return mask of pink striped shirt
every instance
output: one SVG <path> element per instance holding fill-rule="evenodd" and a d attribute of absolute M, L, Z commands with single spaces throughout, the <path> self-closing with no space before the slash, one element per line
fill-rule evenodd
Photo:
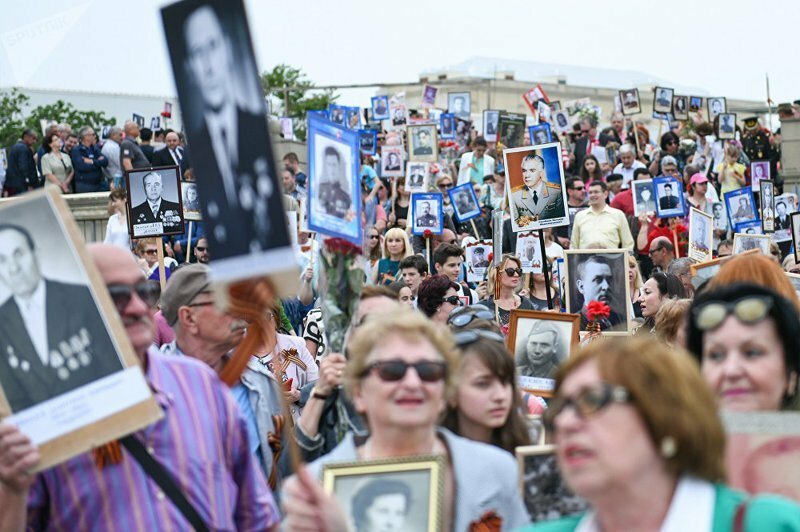
<path fill-rule="evenodd" d="M 164 414 L 165 418 L 134 434 L 170 473 L 211 530 L 267 530 L 280 520 L 274 499 L 252 454 L 248 451 L 245 421 L 228 389 L 206 365 L 187 357 L 165 357 L 152 348 L 148 354 L 147 379 Z M 86 453 L 39 474 L 28 499 L 28 530 L 79 531 L 132 531 L 189 530 L 191 525 L 123 447 L 123 461 L 98 470 L 91 453 Z"/>

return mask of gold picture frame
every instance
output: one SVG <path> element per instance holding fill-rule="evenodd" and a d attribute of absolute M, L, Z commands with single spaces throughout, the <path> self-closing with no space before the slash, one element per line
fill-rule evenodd
<path fill-rule="evenodd" d="M 367 461 L 334 463 L 323 465 L 322 477 L 323 489 L 337 499 L 346 514 L 351 518 L 351 530 L 359 529 L 357 521 L 365 517 L 368 506 L 363 508 L 364 504 L 374 505 L 376 497 L 369 500 L 370 493 L 398 493 L 404 495 L 406 503 L 405 510 L 405 520 L 411 519 L 414 523 L 399 523 L 397 529 L 425 530 L 431 532 L 441 530 L 443 521 L 443 507 L 445 462 L 443 456 L 430 455 Z M 376 483 L 383 483 L 382 489 L 378 491 Z M 414 506 L 424 504 L 424 509 Z"/>

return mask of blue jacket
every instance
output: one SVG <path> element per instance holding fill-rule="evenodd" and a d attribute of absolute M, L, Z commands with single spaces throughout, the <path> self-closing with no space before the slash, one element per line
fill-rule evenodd
<path fill-rule="evenodd" d="M 73 148 L 70 154 L 75 172 L 75 182 L 94 183 L 92 184 L 100 183 L 104 177 L 101 168 L 108 165 L 108 160 L 101 152 L 97 145 L 93 145 L 89 147 L 79 144 Z M 84 158 L 93 159 L 91 164 L 84 162 Z"/>
<path fill-rule="evenodd" d="M 28 187 L 36 187 L 39 183 L 32 151 L 24 142 L 18 141 L 11 149 L 8 158 L 5 185 L 25 190 Z"/>

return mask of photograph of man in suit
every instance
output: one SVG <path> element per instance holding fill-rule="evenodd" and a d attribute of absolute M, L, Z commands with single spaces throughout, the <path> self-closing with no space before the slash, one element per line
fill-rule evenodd
<path fill-rule="evenodd" d="M 562 217 L 565 215 L 560 184 L 547 182 L 544 158 L 534 152 L 531 152 L 523 158 L 521 165 L 522 177 L 524 184 L 512 188 L 512 203 L 516 211 L 517 223 L 522 226 L 529 224 L 518 222 L 522 218 L 527 218 L 533 221 Z"/>
<path fill-rule="evenodd" d="M 13 412 L 17 412 L 123 369 L 89 289 L 85 286 L 54 281 L 43 277 L 35 244 L 30 232 L 21 226 L 3 223 L 0 226 L 0 280 L 12 295 L 0 306 L 0 383 Z"/>
<path fill-rule="evenodd" d="M 414 136 L 414 142 L 413 155 L 418 156 L 431 155 L 433 154 L 433 150 L 431 142 L 431 135 L 429 130 L 425 129 L 419 129 Z"/>
<path fill-rule="evenodd" d="M 734 214 L 734 220 L 738 222 L 745 221 L 749 220 L 753 218 L 753 212 L 748 199 L 746 196 L 740 196 L 738 203 L 739 203 L 736 211 Z"/>
<path fill-rule="evenodd" d="M 339 152 L 334 146 L 327 146 L 323 153 L 323 163 L 321 167 L 322 172 L 319 176 L 319 201 L 325 213 L 329 215 L 344 219 L 352 206 L 352 202 L 348 177 Z"/>
<path fill-rule="evenodd" d="M 441 122 L 441 128 L 442 136 L 450 137 L 453 133 L 453 120 L 452 116 L 448 115 L 443 115 Z"/>
<path fill-rule="evenodd" d="M 233 27 L 245 27 L 243 11 L 219 13 L 212 5 L 203 5 L 186 12 L 180 10 L 180 4 L 174 4 L 165 11 L 165 21 L 178 86 L 200 194 L 205 203 L 204 222 L 217 258 L 222 259 L 289 245 L 278 179 L 267 128 L 263 98 L 260 94 L 254 57 L 249 43 L 226 30 L 223 19 Z"/>
<path fill-rule="evenodd" d="M 775 208 L 777 215 L 775 221 L 775 230 L 783 230 L 790 229 L 791 224 L 789 215 L 787 213 L 787 207 L 785 201 L 778 201 Z"/>
<path fill-rule="evenodd" d="M 658 95 L 656 101 L 657 106 L 661 109 L 671 109 L 672 99 L 671 95 L 667 89 L 658 89 Z"/>
<path fill-rule="evenodd" d="M 497 131 L 497 125 L 499 118 L 499 113 L 497 112 L 486 113 L 487 121 L 485 132 L 486 135 L 495 135 Z"/>
<path fill-rule="evenodd" d="M 380 119 L 388 117 L 388 97 L 384 96 L 373 97 L 373 118 Z"/>
<path fill-rule="evenodd" d="M 598 320 L 602 331 L 606 330 L 621 324 L 625 322 L 625 314 L 620 312 L 617 303 L 625 304 L 624 297 L 617 297 L 615 291 L 620 288 L 615 285 L 611 261 L 607 257 L 596 255 L 588 255 L 588 257 L 577 265 L 574 291 L 571 292 L 577 295 L 576 299 L 581 300 L 581 330 L 585 330 L 589 322 L 587 305 L 592 301 L 598 301 L 608 304 L 611 309 L 610 317 Z"/>
<path fill-rule="evenodd" d="M 180 144 L 180 140 L 179 136 L 176 132 L 172 131 L 165 136 L 165 147 L 155 151 L 153 155 L 153 166 L 157 167 L 162 166 L 179 166 L 181 176 L 185 178 L 190 168 L 189 161 L 185 154 L 184 148 Z"/>
<path fill-rule="evenodd" d="M 473 200 L 472 196 L 467 191 L 463 190 L 458 192 L 458 194 L 456 197 L 455 207 L 459 215 L 463 216 L 470 213 L 475 210 L 476 210 L 477 206 Z"/>
<path fill-rule="evenodd" d="M 732 122 L 733 115 L 729 114 L 721 114 L 720 117 L 721 118 L 720 131 L 726 133 L 734 133 L 734 126 Z"/>
<path fill-rule="evenodd" d="M 429 201 L 420 202 L 420 213 L 417 217 L 416 224 L 419 227 L 431 228 L 437 226 L 438 218 L 437 216 L 431 213 L 431 205 Z"/>
<path fill-rule="evenodd" d="M 671 183 L 665 183 L 662 188 L 663 194 L 659 199 L 659 206 L 661 210 L 667 210 L 676 209 L 679 205 L 679 199 L 673 193 L 673 188 Z"/>
<path fill-rule="evenodd" d="M 410 163 L 409 168 L 409 173 L 408 188 L 422 188 L 424 184 L 426 173 L 427 164 L 420 164 Z"/>
<path fill-rule="evenodd" d="M 145 172 L 142 178 L 142 184 L 146 200 L 132 208 L 131 214 L 134 227 L 134 234 L 137 234 L 135 230 L 137 225 L 158 223 L 162 224 L 160 233 L 168 233 L 180 230 L 182 222 L 179 203 L 167 200 L 162 197 L 163 191 L 162 174 L 158 171 Z M 131 183 L 132 188 L 135 183 Z"/>

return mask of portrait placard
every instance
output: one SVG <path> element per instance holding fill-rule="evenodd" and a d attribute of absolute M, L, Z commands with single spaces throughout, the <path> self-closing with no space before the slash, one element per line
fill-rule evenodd
<path fill-rule="evenodd" d="M 726 97 L 715 97 L 713 98 L 707 98 L 708 113 L 711 121 L 713 121 L 715 117 L 727 111 Z"/>
<path fill-rule="evenodd" d="M 457 222 L 462 223 L 481 215 L 481 209 L 477 195 L 471 182 L 469 182 L 449 189 L 447 190 L 454 212 Z"/>
<path fill-rule="evenodd" d="M 133 112 L 132 117 L 132 121 L 135 122 L 140 129 L 145 127 L 145 117 L 142 115 Z"/>
<path fill-rule="evenodd" d="M 360 175 L 359 170 L 360 164 L 358 132 L 338 126 L 329 121 L 311 115 L 308 120 L 309 196 L 309 228 L 320 233 L 349 240 L 357 245 L 361 245 L 363 236 L 361 221 Z"/>
<path fill-rule="evenodd" d="M 540 123 L 549 123 L 551 119 L 552 111 L 549 105 L 541 100 L 536 103 L 537 110 L 536 114 Z"/>
<path fill-rule="evenodd" d="M 565 263 L 567 276 L 565 300 L 567 312 L 581 315 L 580 330 L 585 331 L 588 324 L 587 306 L 592 301 L 599 301 L 607 304 L 611 310 L 609 318 L 599 320 L 601 330 L 604 334 L 608 332 L 623 332 L 627 334 L 631 327 L 630 285 L 627 279 L 628 264 L 627 250 L 565 250 Z"/>
<path fill-rule="evenodd" d="M 741 223 L 753 221 L 757 219 L 757 212 L 755 208 L 755 202 L 752 189 L 744 187 L 725 193 L 723 197 L 730 220 L 730 227 L 734 228 Z"/>
<path fill-rule="evenodd" d="M 524 137 L 525 127 L 525 115 L 500 112 L 498 120 L 498 142 L 502 144 L 504 148 L 514 148 L 522 146 Z"/>
<path fill-rule="evenodd" d="M 542 273 L 542 262 L 541 247 L 538 235 L 538 232 L 531 231 L 517 234 L 515 253 L 521 262 L 521 266 L 524 273 Z"/>
<path fill-rule="evenodd" d="M 689 214 L 689 232 L 688 257 L 698 262 L 704 262 L 712 259 L 713 255 L 713 216 L 692 207 Z"/>
<path fill-rule="evenodd" d="M 465 263 L 467 275 L 467 282 L 479 283 L 485 280 L 487 271 L 490 265 L 488 258 L 492 252 L 492 241 L 488 240 L 480 240 L 466 245 L 465 250 Z"/>
<path fill-rule="evenodd" d="M 83 239 L 66 203 L 56 189 L 47 187 L 42 191 L 29 193 L 0 208 L 0 345 L 0 420 L 16 426 L 36 445 L 42 458 L 35 469 L 42 470 L 144 427 L 161 418 L 162 412 L 153 398 L 123 324 L 100 274 L 85 248 Z M 157 283 L 147 287 L 157 293 Z"/>
<path fill-rule="evenodd" d="M 428 108 L 435 107 L 435 103 L 438 90 L 437 88 L 429 85 L 424 85 L 422 92 L 421 103 L 421 108 Z"/>
<path fill-rule="evenodd" d="M 506 173 L 506 192 L 509 202 L 513 232 L 537 230 L 542 228 L 569 225 L 569 217 L 566 205 L 567 196 L 563 166 L 561 160 L 561 143 L 552 143 L 534 147 L 530 146 L 503 150 L 503 154 Z"/>
<path fill-rule="evenodd" d="M 299 278 L 286 228 L 282 189 L 269 134 L 265 104 L 242 0 L 185 0 L 162 7 L 161 14 L 185 130 L 192 149 L 192 159 L 209 247 L 212 254 L 210 278 L 218 282 L 228 282 L 260 275 L 272 275 L 279 297 L 295 293 Z"/>
<path fill-rule="evenodd" d="M 556 130 L 560 133 L 567 133 L 571 131 L 572 127 L 570 123 L 569 113 L 564 110 L 560 110 L 553 113 L 553 124 Z"/>
<path fill-rule="evenodd" d="M 470 92 L 450 92 L 447 94 L 448 100 L 448 112 L 453 114 L 457 118 L 467 121 L 470 121 L 471 106 L 471 96 Z"/>
<path fill-rule="evenodd" d="M 653 186 L 657 197 L 656 208 L 658 218 L 678 217 L 682 217 L 686 215 L 686 208 L 682 191 L 682 184 L 680 180 L 671 176 L 661 176 L 653 179 Z"/>
<path fill-rule="evenodd" d="M 202 219 L 201 205 L 199 199 L 196 182 L 183 180 L 181 182 L 182 200 L 183 216 L 184 220 L 193 221 L 201 221 Z"/>
<path fill-rule="evenodd" d="M 129 232 L 132 239 L 148 237 L 159 237 L 165 235 L 182 234 L 184 230 L 180 172 L 178 166 L 168 166 L 134 170 L 125 173 L 125 183 L 129 200 L 127 204 Z"/>
<path fill-rule="evenodd" d="M 359 144 L 361 155 L 375 155 L 377 151 L 378 140 L 377 135 L 377 131 L 373 129 L 363 129 L 359 131 Z"/>
<path fill-rule="evenodd" d="M 344 106 L 334 104 L 330 104 L 328 109 L 330 121 L 337 125 L 344 126 L 346 125 L 346 107 Z"/>
<path fill-rule="evenodd" d="M 411 201 L 412 235 L 423 235 L 426 230 L 430 230 L 434 234 L 441 234 L 443 230 L 443 195 L 440 193 L 428 193 L 424 194 L 411 194 Z"/>
<path fill-rule="evenodd" d="M 556 277 L 555 281 L 558 287 L 558 296 L 561 302 L 561 312 L 566 312 L 566 274 L 565 261 L 563 257 L 555 259 L 553 273 Z"/>
<path fill-rule="evenodd" d="M 354 130 L 359 130 L 362 126 L 361 122 L 360 109 L 359 107 L 345 107 L 345 123 L 348 128 Z"/>
<path fill-rule="evenodd" d="M 381 148 L 381 177 L 400 177 L 405 175 L 404 166 L 404 154 L 402 146 L 394 145 L 383 145 Z"/>
<path fill-rule="evenodd" d="M 384 129 L 388 130 L 403 130 L 408 123 L 408 109 L 404 101 L 398 101 L 394 99 L 390 101 L 390 119 L 384 122 L 385 126 Z"/>
<path fill-rule="evenodd" d="M 672 102 L 672 113 L 676 121 L 677 120 L 686 120 L 689 118 L 688 113 L 689 112 L 688 105 L 688 100 L 687 96 L 683 96 L 675 95 Z"/>
<path fill-rule="evenodd" d="M 693 278 L 693 285 L 698 286 L 714 276 L 719 270 L 724 263 L 731 259 L 735 255 L 731 255 L 695 264 L 690 264 L 690 273 Z M 759 249 L 754 249 L 741 254 L 747 254 L 758 253 Z M 696 278 L 698 282 L 695 285 L 694 281 Z"/>
<path fill-rule="evenodd" d="M 674 90 L 670 88 L 662 87 L 655 87 L 654 92 L 653 111 L 659 113 L 664 113 L 668 114 L 672 113 L 672 105 Z"/>
<path fill-rule="evenodd" d="M 639 93 L 638 89 L 634 88 L 633 89 L 621 90 L 619 92 L 619 96 L 622 106 L 622 113 L 626 116 L 633 115 L 641 113 L 641 107 Z"/>
<path fill-rule="evenodd" d="M 742 233 L 734 233 L 733 248 L 732 254 L 735 255 L 751 250 L 760 250 L 765 256 L 770 256 L 770 244 L 771 240 L 769 235 L 750 234 Z"/>
<path fill-rule="evenodd" d="M 760 192 L 759 182 L 763 180 L 770 180 L 771 176 L 770 161 L 752 161 L 750 164 L 751 186 L 753 192 Z"/>
<path fill-rule="evenodd" d="M 551 397 L 555 386 L 555 376 L 559 367 L 568 357 L 572 348 L 578 344 L 579 338 L 580 316 L 576 314 L 567 314 L 539 311 L 514 309 L 510 311 L 509 330 L 507 341 L 508 348 L 514 357 L 519 387 L 524 390 L 543 397 Z"/>
<path fill-rule="evenodd" d="M 500 111 L 498 110 L 483 110 L 483 136 L 487 142 L 497 142 L 498 138 L 498 130 Z"/>
<path fill-rule="evenodd" d="M 785 193 L 775 198 L 775 232 L 772 236 L 773 241 L 778 242 L 786 242 L 792 240 L 791 213 L 797 212 L 797 196 L 792 193 Z"/>
<path fill-rule="evenodd" d="M 759 184 L 760 190 L 760 214 L 762 225 L 762 230 L 766 233 L 773 233 L 775 230 L 775 209 L 774 182 L 770 180 L 761 180 Z"/>
<path fill-rule="evenodd" d="M 388 530 L 409 530 L 431 532 L 438 532 L 442 526 L 442 508 L 444 493 L 444 460 L 442 456 L 415 456 L 417 457 L 327 464 L 323 466 L 322 479 L 324 489 L 335 498 L 349 519 L 348 530 L 379 530 L 383 524 Z M 374 516 L 381 516 L 381 523 L 373 522 Z"/>
<path fill-rule="evenodd" d="M 465 149 L 469 146 L 471 140 L 472 122 L 460 119 L 456 117 L 455 141 L 457 145 Z"/>
<path fill-rule="evenodd" d="M 553 142 L 551 127 L 549 123 L 539 123 L 541 124 L 530 126 L 528 129 L 531 145 L 536 146 Z"/>
<path fill-rule="evenodd" d="M 544 101 L 544 103 L 549 103 L 549 99 L 546 93 L 540 84 L 538 84 L 524 93 L 523 94 L 523 99 L 533 115 L 537 115 L 537 103 L 540 101 Z"/>
<path fill-rule="evenodd" d="M 407 135 L 409 150 L 409 160 L 433 163 L 437 162 L 438 158 L 438 145 L 436 124 L 421 124 L 417 125 L 407 125 Z"/>
<path fill-rule="evenodd" d="M 588 507 L 588 503 L 571 492 L 562 477 L 556 459 L 555 445 L 532 445 L 516 447 L 515 452 L 518 461 L 519 475 L 519 483 L 522 497 L 529 515 L 533 523 L 553 520 L 575 515 L 585 511 Z"/>
<path fill-rule="evenodd" d="M 736 113 L 722 113 L 718 115 L 719 119 L 719 139 L 724 140 L 731 140 L 735 139 L 736 125 Z"/>
<path fill-rule="evenodd" d="M 637 217 L 644 213 L 656 213 L 656 197 L 652 179 L 640 179 L 631 182 L 632 192 L 634 199 L 634 215 Z"/>
<path fill-rule="evenodd" d="M 442 139 L 451 139 L 455 138 L 455 116 L 451 113 L 442 113 L 440 116 L 440 130 Z"/>
<path fill-rule="evenodd" d="M 389 109 L 389 103 L 387 94 L 371 97 L 372 119 L 375 120 L 387 120 L 390 118 Z"/>
<path fill-rule="evenodd" d="M 703 97 L 691 96 L 689 98 L 689 108 L 690 112 L 695 112 L 702 111 L 703 107 Z"/>
<path fill-rule="evenodd" d="M 750 234 L 764 234 L 762 227 L 761 220 L 757 219 L 752 221 L 739 223 L 735 228 L 734 233 Z"/>
<path fill-rule="evenodd" d="M 711 204 L 713 220 L 714 230 L 728 231 L 728 216 L 726 211 L 724 202 L 720 201 Z"/>
<path fill-rule="evenodd" d="M 413 194 L 416 193 L 423 193 L 428 192 L 429 184 L 429 180 L 428 171 L 429 163 L 412 161 L 407 164 L 407 171 L 405 185 L 406 191 Z"/>

